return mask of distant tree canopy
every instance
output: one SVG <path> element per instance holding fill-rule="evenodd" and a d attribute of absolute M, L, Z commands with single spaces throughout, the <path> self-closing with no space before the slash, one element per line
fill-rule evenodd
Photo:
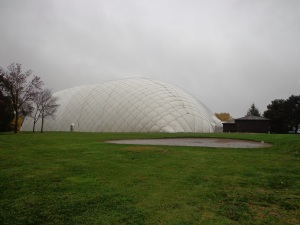
<path fill-rule="evenodd" d="M 249 115 L 260 117 L 261 115 L 258 109 L 253 102 L 252 104 L 248 110 L 246 116 L 251 116 Z"/>
<path fill-rule="evenodd" d="M 21 64 L 15 63 L 11 63 L 6 70 L 0 67 L 0 131 L 10 131 L 13 124 L 15 134 L 16 134 L 22 125 L 23 119 L 27 116 L 34 118 L 33 132 L 34 131 L 36 122 L 40 119 L 42 119 L 41 133 L 43 131 L 44 119 L 48 117 L 54 118 L 56 111 L 59 106 L 57 103 L 58 98 L 53 96 L 50 89 L 42 89 L 43 83 L 40 78 L 32 74 L 31 70 L 24 72 L 22 72 Z"/>
<path fill-rule="evenodd" d="M 9 97 L 4 95 L 0 89 L 0 132 L 10 131 L 11 130 L 11 126 L 10 124 L 14 117 L 14 114 L 11 102 Z"/>
<path fill-rule="evenodd" d="M 288 112 L 288 122 L 290 130 L 294 129 L 296 134 L 300 124 L 300 95 L 298 96 L 291 95 L 286 101 L 286 107 L 289 111 Z"/>
<path fill-rule="evenodd" d="M 18 125 L 19 117 L 24 117 L 30 113 L 33 109 L 31 103 L 34 97 L 38 94 L 42 87 L 43 83 L 40 78 L 34 75 L 30 81 L 29 79 L 32 74 L 33 73 L 29 70 L 25 72 L 22 72 L 21 64 L 15 63 L 11 63 L 6 70 L 0 67 L 0 82 L 1 90 L 3 91 L 4 95 L 9 97 L 14 113 L 15 124 L 14 125 L 14 132 L 17 133 L 18 129 Z"/>
<path fill-rule="evenodd" d="M 227 121 L 233 118 L 231 116 L 230 114 L 225 112 L 220 112 L 222 113 L 215 113 L 215 115 L 219 120 L 223 121 Z"/>
<path fill-rule="evenodd" d="M 286 133 L 290 130 L 294 130 L 295 134 L 296 133 L 300 125 L 300 95 L 298 96 L 293 95 L 286 99 L 287 100 L 282 99 L 278 99 L 274 100 L 267 106 L 267 110 L 264 113 L 264 117 L 265 117 L 271 120 L 270 127 L 271 132 L 276 133 Z"/>
<path fill-rule="evenodd" d="M 40 78 L 32 74 L 30 70 L 22 72 L 21 64 L 15 63 L 11 63 L 6 70 L 0 67 L 0 131 L 6 131 L 10 130 L 13 125 L 15 134 L 20 128 L 22 124 L 24 117 L 28 116 L 32 116 L 32 114 L 36 108 L 34 104 L 37 99 L 44 99 L 44 102 L 41 103 L 43 108 L 42 119 L 50 116 L 53 117 L 55 113 L 58 106 L 56 103 L 56 98 L 52 97 L 51 91 L 48 89 L 42 90 L 43 83 Z M 45 92 L 47 95 L 47 99 L 45 99 Z"/>

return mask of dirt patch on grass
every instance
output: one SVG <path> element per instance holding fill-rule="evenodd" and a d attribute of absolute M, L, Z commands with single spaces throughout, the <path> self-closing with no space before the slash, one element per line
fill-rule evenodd
<path fill-rule="evenodd" d="M 156 145 L 179 146 L 195 146 L 210 147 L 233 148 L 263 148 L 272 146 L 272 145 L 263 141 L 259 142 L 255 141 L 241 140 L 235 139 L 213 138 L 167 138 L 163 139 L 142 139 L 124 140 L 120 140 L 106 141 L 109 143 L 122 144 L 145 145 Z"/>

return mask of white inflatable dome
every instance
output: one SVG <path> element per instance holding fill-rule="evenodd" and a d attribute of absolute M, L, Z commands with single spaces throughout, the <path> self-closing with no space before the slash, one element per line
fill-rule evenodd
<path fill-rule="evenodd" d="M 53 95 L 59 97 L 59 102 L 60 106 L 54 119 L 49 118 L 44 121 L 44 131 L 70 131 L 72 126 L 73 131 L 86 132 L 166 132 L 170 133 L 179 132 L 189 132 L 206 133 L 215 132 L 221 130 L 222 125 L 209 109 L 194 97 L 181 89 L 167 83 L 151 79 L 135 78 L 105 82 L 100 84 L 86 85 L 72 88 L 57 92 Z M 32 118 L 27 117 L 24 121 L 22 128 L 23 131 L 31 131 L 33 124 Z M 41 121 L 36 124 L 36 130 L 40 129 Z"/>

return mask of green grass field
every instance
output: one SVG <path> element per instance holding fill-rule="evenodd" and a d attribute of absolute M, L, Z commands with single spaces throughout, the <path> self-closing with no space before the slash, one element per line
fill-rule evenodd
<path fill-rule="evenodd" d="M 300 224 L 300 215 L 299 211 L 300 201 L 300 135 L 240 134 L 138 134 L 94 133 L 21 133 L 17 134 L 5 133 L 0 135 L 0 224 L 126 224 L 284 224 Z M 261 149 L 234 149 L 199 147 L 139 146 L 109 144 L 102 141 L 112 139 L 145 138 L 159 138 L 161 137 L 218 137 L 247 139 L 274 143 L 273 147 Z"/>

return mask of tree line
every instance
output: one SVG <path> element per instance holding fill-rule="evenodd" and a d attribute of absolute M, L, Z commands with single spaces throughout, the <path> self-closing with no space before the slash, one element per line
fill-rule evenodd
<path fill-rule="evenodd" d="M 44 84 L 40 77 L 33 74 L 31 70 L 22 73 L 22 66 L 18 63 L 11 63 L 6 69 L 0 68 L 0 131 L 10 131 L 12 128 L 11 124 L 13 123 L 13 129 L 16 134 L 23 120 L 26 116 L 33 118 L 33 132 L 35 132 L 35 127 L 38 121 L 41 119 L 41 132 L 43 132 L 44 120 L 48 117 L 54 118 L 56 112 L 59 106 L 57 102 L 58 98 L 52 95 L 51 89 L 43 88 Z M 267 106 L 267 110 L 263 114 L 264 117 L 270 119 L 270 132 L 275 133 L 286 133 L 293 130 L 296 134 L 300 126 L 300 96 L 293 95 L 286 99 L 278 99 L 274 100 Z M 253 102 L 245 115 L 262 116 Z M 222 112 L 214 114 L 222 121 L 226 121 L 232 119 L 229 113 Z"/>
<path fill-rule="evenodd" d="M 263 112 L 263 117 L 270 119 L 270 133 L 285 133 L 292 132 L 297 133 L 300 125 L 300 96 L 292 95 L 286 99 L 275 99 L 267 106 L 267 110 Z M 261 115 L 254 102 L 249 109 L 247 115 L 261 116 Z"/>
<path fill-rule="evenodd" d="M 292 95 L 287 99 L 278 99 L 274 100 L 267 106 L 267 110 L 265 111 L 263 115 L 267 118 L 271 120 L 270 125 L 270 131 L 274 133 L 286 133 L 290 131 L 294 131 L 294 133 L 297 133 L 299 128 L 300 128 L 300 95 Z"/>
<path fill-rule="evenodd" d="M 50 117 L 54 117 L 59 105 L 57 104 L 58 98 L 53 96 L 51 90 L 47 88 L 42 89 L 44 84 L 40 77 L 33 74 L 31 70 L 24 72 L 23 73 L 21 64 L 17 63 L 11 63 L 6 69 L 0 68 L 0 131 L 10 131 L 12 128 L 15 133 L 17 133 L 20 125 L 26 116 L 33 118 L 33 133 L 35 130 L 35 126 L 38 120 L 42 119 L 41 128 L 41 132 L 43 132 L 43 127 L 45 118 Z M 10 126 L 12 122 L 14 126 Z"/>
<path fill-rule="evenodd" d="M 251 105 L 246 114 L 246 116 L 251 116 L 249 115 L 260 117 L 262 116 L 270 120 L 270 133 L 286 133 L 291 132 L 298 133 L 300 126 L 300 95 L 292 95 L 286 99 L 275 99 L 267 106 L 267 110 L 261 115 L 258 109 L 254 103 Z M 221 112 L 223 113 L 215 113 L 216 117 L 223 121 L 227 121 L 233 119 L 229 113 Z"/>
<path fill-rule="evenodd" d="M 286 99 L 275 99 L 267 106 L 267 110 L 262 114 L 262 116 L 270 120 L 270 133 L 286 133 L 291 132 L 298 133 L 298 129 L 300 128 L 300 96 L 292 95 Z M 258 109 L 253 102 L 246 115 L 251 115 L 260 117 L 261 115 Z"/>

